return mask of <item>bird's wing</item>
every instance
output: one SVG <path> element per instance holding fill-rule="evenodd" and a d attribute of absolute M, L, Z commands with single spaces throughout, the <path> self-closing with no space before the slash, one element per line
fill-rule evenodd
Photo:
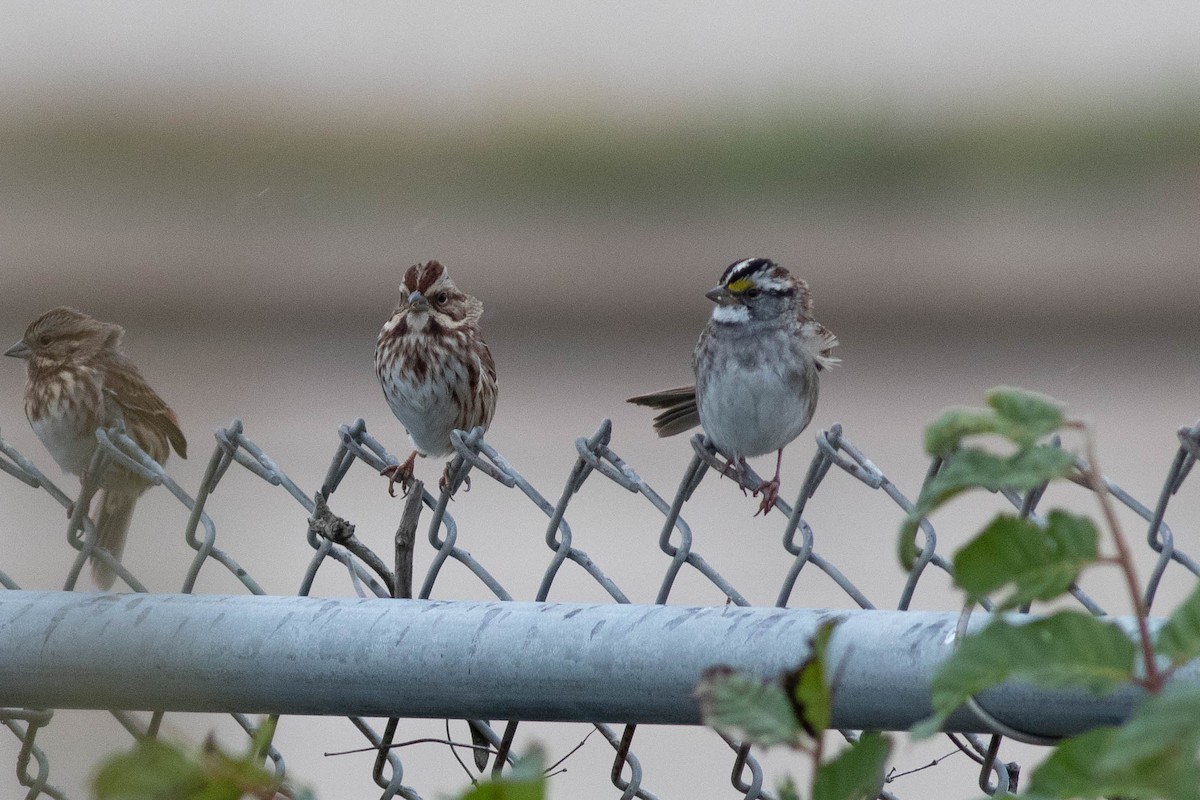
<path fill-rule="evenodd" d="M 801 334 L 806 348 L 812 356 L 818 368 L 822 370 L 831 368 L 841 363 L 841 359 L 831 355 L 832 351 L 839 343 L 837 336 L 831 331 L 819 322 L 809 320 L 803 323 L 801 329 Z"/>
<path fill-rule="evenodd" d="M 123 412 L 130 427 L 135 423 L 146 426 L 166 439 L 182 458 L 186 458 L 187 443 L 175 413 L 146 382 L 137 369 L 128 359 L 120 358 L 108 363 L 105 384 L 106 394 L 113 399 Z"/>

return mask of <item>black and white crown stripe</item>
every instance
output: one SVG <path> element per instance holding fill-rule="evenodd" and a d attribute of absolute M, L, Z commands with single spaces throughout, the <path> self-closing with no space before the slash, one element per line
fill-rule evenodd
<path fill-rule="evenodd" d="M 776 277 L 776 270 L 782 271 L 775 262 L 765 258 L 748 258 L 733 263 L 723 273 L 719 283 L 727 287 L 731 284 L 743 279 L 752 279 L 756 288 L 765 293 L 777 295 L 789 294 L 795 291 L 795 287 L 792 281 Z"/>

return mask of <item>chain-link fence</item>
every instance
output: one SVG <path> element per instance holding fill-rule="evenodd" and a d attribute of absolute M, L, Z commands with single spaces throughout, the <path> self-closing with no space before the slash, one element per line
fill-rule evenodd
<path fill-rule="evenodd" d="M 408 501 L 394 553 L 378 554 L 357 538 L 351 521 L 332 514 L 327 503 L 356 463 L 376 472 L 399 462 L 358 421 L 339 430 L 340 440 L 322 485 L 313 492 L 300 488 L 243 430 L 240 420 L 216 433 L 216 444 L 197 491 L 189 493 L 118 428 L 97 432 L 98 448 L 88 473 L 97 478 L 115 462 L 164 487 L 190 511 L 182 537 L 195 554 L 178 591 L 191 594 L 202 570 L 225 569 L 253 596 L 266 593 L 231 554 L 238 543 L 219 536 L 220 527 L 205 509 L 211 494 L 234 464 L 286 492 L 311 515 L 306 539 L 313 552 L 298 593 L 307 596 L 321 570 L 341 571 L 357 596 L 430 598 L 449 561 L 463 566 L 498 601 L 514 600 L 512 593 L 478 560 L 458 544 L 459 532 L 449 504 L 453 494 L 457 509 L 472 502 L 472 492 L 455 491 L 470 479 L 495 481 L 514 490 L 512 503 L 531 503 L 545 519 L 546 560 L 536 565 L 542 577 L 532 601 L 545 602 L 567 562 L 572 562 L 614 603 L 629 603 L 628 594 L 576 542 L 568 521 L 570 504 L 596 480 L 609 481 L 637 496 L 662 517 L 657 540 L 662 576 L 655 603 L 667 604 L 685 571 L 712 585 L 734 606 L 749 605 L 744 595 L 698 552 L 684 510 L 710 469 L 724 474 L 724 462 L 699 435 L 692 439 L 694 455 L 673 495 L 653 489 L 611 447 L 611 425 L 606 419 L 593 435 L 576 439 L 577 459 L 557 496 L 541 493 L 477 432 L 453 434 L 457 453 L 447 472 L 447 485 L 436 494 L 421 488 Z M 791 563 L 775 597 L 779 608 L 792 605 L 801 576 L 818 570 L 840 587 L 851 605 L 866 610 L 879 606 L 816 548 L 816 534 L 803 513 L 821 485 L 843 479 L 860 489 L 881 492 L 896 506 L 896 523 L 912 509 L 911 496 L 903 492 L 836 426 L 816 434 L 817 448 L 794 506 L 778 500 L 782 548 Z M 1200 576 L 1200 566 L 1180 548 L 1163 518 L 1200 454 L 1200 424 L 1179 430 L 1179 446 L 1154 505 L 1143 504 L 1110 481 L 1111 494 L 1147 523 L 1146 543 L 1156 556 L 1146 584 L 1146 604 L 1150 608 L 1170 565 Z M 67 539 L 78 553 L 63 589 L 72 591 L 89 556 L 107 560 L 130 589 L 145 593 L 143 580 L 93 546 L 94 529 L 86 513 L 93 490 L 85 486 L 77 502 L 55 484 L 28 458 L 0 439 L 0 473 L 50 495 L 69 512 Z M 39 744 L 39 734 L 55 721 L 54 710 L 0 708 L 0 721 L 20 743 L 15 773 L 28 798 L 68 796 L 53 781 L 54 761 L 71 755 L 49 752 Z M 637 757 L 637 726 L 594 725 L 614 753 L 609 778 L 620 798 L 653 798 L 672 789 L 655 785 L 654 768 Z M 953 745 L 982 765 L 981 785 L 990 793 L 1013 788 L 1020 766 L 1005 760 L 1001 735 L 950 734 Z M 493 727 L 487 720 L 466 720 L 477 749 L 464 753 L 480 772 L 496 771 L 512 761 L 512 748 L 520 720 Z M 885 605 L 907 612 L 924 576 L 952 571 L 930 522 L 921 522 L 920 554 L 897 599 Z M 739 742 L 727 739 L 733 796 L 773 799 L 759 761 Z M 381 750 L 372 775 L 384 797 L 420 798 L 419 788 L 406 784 L 400 750 Z M 390 719 L 381 728 L 364 718 L 349 718 L 370 747 L 396 742 L 399 720 Z M 417 522 L 426 529 L 432 560 L 419 582 L 410 574 Z M 148 723 L 120 710 L 111 712 L 131 736 L 158 735 L 164 714 L 154 712 Z M 1021 514 L 1037 521 L 1042 491 L 1004 496 Z M 1077 587 L 1071 593 L 1091 613 L 1105 614 L 1099 602 Z M 284 755 L 274 749 L 269 753 L 278 775 L 285 775 Z M 10 591 L 22 588 L 0 568 L 0 584 Z M 232 717 L 251 736 L 255 724 L 242 713 Z M 751 469 L 745 477 L 746 488 L 754 489 L 761 480 Z M 1007 730 L 997 719 L 983 730 Z M 935 460 L 925 480 L 940 468 Z"/>

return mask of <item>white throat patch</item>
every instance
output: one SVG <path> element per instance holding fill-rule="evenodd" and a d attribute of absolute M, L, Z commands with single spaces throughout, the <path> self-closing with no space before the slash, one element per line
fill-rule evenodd
<path fill-rule="evenodd" d="M 719 305 L 714 308 L 711 317 L 713 321 L 721 323 L 737 323 L 749 321 L 749 309 L 743 305 L 737 304 L 735 305 Z"/>

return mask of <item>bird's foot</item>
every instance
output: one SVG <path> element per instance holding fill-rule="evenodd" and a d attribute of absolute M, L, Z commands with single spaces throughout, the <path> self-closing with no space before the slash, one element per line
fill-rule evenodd
<path fill-rule="evenodd" d="M 747 496 L 747 490 L 745 484 L 745 473 L 746 463 L 744 458 L 738 457 L 736 458 L 729 458 L 725 466 L 720 473 L 722 477 L 731 477 L 737 482 L 742 492 L 743 496 Z"/>
<path fill-rule="evenodd" d="M 452 476 L 451 471 L 453 462 L 448 462 L 439 481 L 439 490 L 445 492 L 450 485 Z M 471 485 L 470 474 L 463 478 L 462 485 L 464 491 L 470 491 Z"/>
<path fill-rule="evenodd" d="M 765 516 L 775 505 L 779 495 L 780 481 L 778 477 L 769 481 L 763 482 L 753 493 L 756 497 L 761 495 L 762 499 L 758 510 L 754 516 L 761 514 Z"/>
<path fill-rule="evenodd" d="M 414 476 L 411 465 L 408 465 L 408 469 L 405 469 L 406 464 L 388 466 L 379 473 L 382 476 L 388 477 L 388 492 L 390 497 L 396 497 L 394 487 L 397 482 L 401 483 L 402 491 L 402 495 L 407 495 L 408 486 Z"/>
<path fill-rule="evenodd" d="M 387 466 L 379 475 L 388 477 L 388 492 L 390 497 L 395 497 L 394 485 L 400 481 L 402 488 L 402 494 L 407 495 L 408 487 L 414 476 L 414 463 L 417 454 L 415 450 L 403 464 Z"/>

